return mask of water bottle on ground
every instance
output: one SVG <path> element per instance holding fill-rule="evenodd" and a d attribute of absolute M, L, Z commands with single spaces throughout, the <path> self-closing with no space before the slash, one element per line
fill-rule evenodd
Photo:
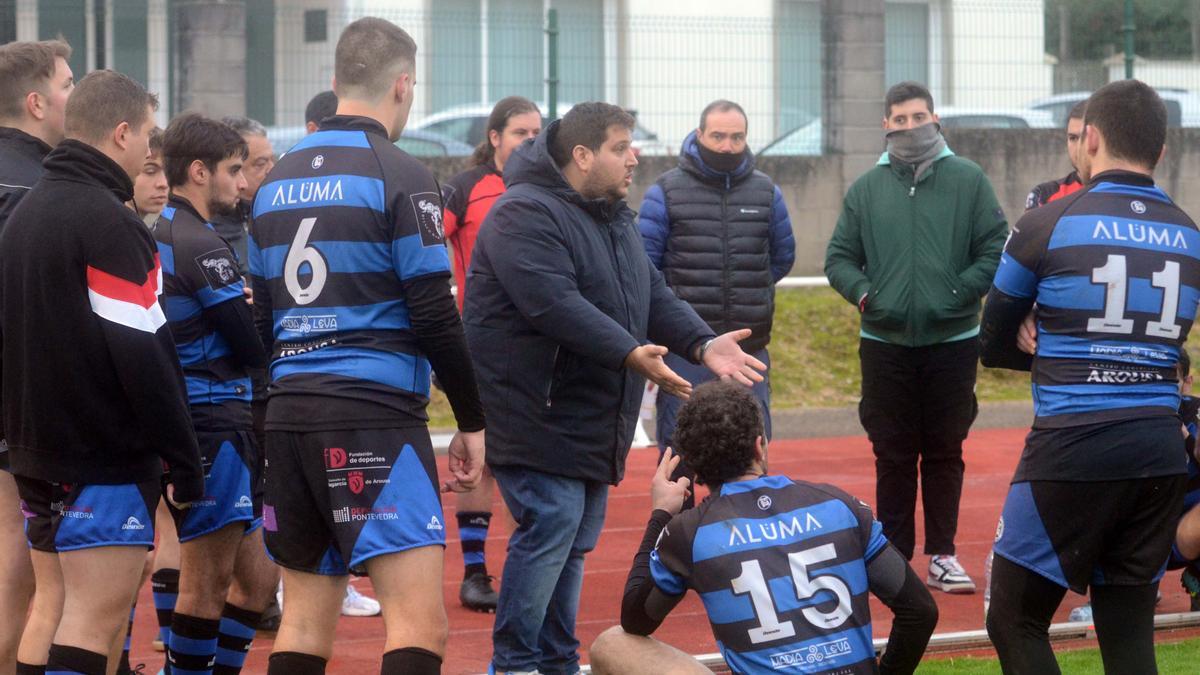
<path fill-rule="evenodd" d="M 983 593 L 984 619 L 986 627 L 987 614 L 990 603 L 990 592 L 991 580 L 994 552 L 990 549 L 985 561 L 984 572 L 984 586 Z"/>

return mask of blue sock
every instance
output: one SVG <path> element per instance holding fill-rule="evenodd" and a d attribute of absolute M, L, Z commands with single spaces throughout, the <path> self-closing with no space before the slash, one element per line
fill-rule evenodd
<path fill-rule="evenodd" d="M 178 597 L 179 569 L 164 568 L 154 572 L 151 578 L 153 597 L 159 628 L 159 641 L 165 646 L 169 644 L 171 619 Z"/>
<path fill-rule="evenodd" d="M 261 617 L 261 612 L 254 612 L 226 603 L 220 622 L 215 665 L 212 671 L 214 675 L 236 675 L 240 673 L 256 632 L 256 627 Z"/>
<path fill-rule="evenodd" d="M 475 574 L 487 574 L 485 558 L 485 544 L 492 514 L 488 512 L 457 512 L 456 517 L 459 526 L 460 538 L 465 568 L 464 577 L 469 577 Z"/>
<path fill-rule="evenodd" d="M 167 659 L 172 675 L 211 675 L 215 661 L 220 621 L 216 619 L 206 619 L 190 616 L 175 612 L 172 619 L 170 641 L 167 651 Z"/>

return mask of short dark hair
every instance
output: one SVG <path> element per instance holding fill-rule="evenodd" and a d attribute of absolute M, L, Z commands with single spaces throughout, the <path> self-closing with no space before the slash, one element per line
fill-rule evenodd
<path fill-rule="evenodd" d="M 126 75 L 112 70 L 103 69 L 92 72 L 79 81 L 68 100 L 65 111 L 65 132 L 67 137 L 93 143 L 98 142 L 123 122 L 136 129 L 146 122 L 150 114 L 148 110 L 158 110 L 158 99 L 139 83 Z"/>
<path fill-rule="evenodd" d="M 30 92 L 43 90 L 55 74 L 57 57 L 68 61 L 72 53 L 71 46 L 61 39 L 33 42 L 13 42 L 0 46 L 0 119 L 19 119 L 23 117 L 25 96 Z"/>
<path fill-rule="evenodd" d="M 1081 120 L 1084 119 L 1087 106 L 1087 99 L 1084 99 L 1073 105 L 1068 114 L 1068 121 L 1077 119 Z"/>
<path fill-rule="evenodd" d="M 915 99 L 921 99 L 926 102 L 930 113 L 934 111 L 933 97 L 927 88 L 922 84 L 912 81 L 904 81 L 890 87 L 885 96 L 885 117 L 889 117 L 893 106 Z"/>
<path fill-rule="evenodd" d="M 473 164 L 482 165 L 491 162 L 495 155 L 495 150 L 490 141 L 490 131 L 501 133 L 507 128 L 509 119 L 513 116 L 532 112 L 541 114 L 538 107 L 532 100 L 519 96 L 509 96 L 496 103 L 488 117 L 485 137 L 476 148 L 472 157 Z"/>
<path fill-rule="evenodd" d="M 375 17 L 364 17 L 353 22 L 344 29 L 337 43 L 335 54 L 335 91 L 339 98 L 346 97 L 368 100 L 376 100 L 385 93 L 401 72 L 410 72 L 415 63 L 416 43 L 408 33 L 389 21 Z"/>
<path fill-rule="evenodd" d="M 608 128 L 612 126 L 622 126 L 631 130 L 635 127 L 635 120 L 631 114 L 618 106 L 602 102 L 588 102 L 573 106 L 561 120 L 556 135 L 551 141 L 549 150 L 558 167 L 565 167 L 571 160 L 575 146 L 583 146 L 595 152 L 602 146 L 607 138 Z"/>
<path fill-rule="evenodd" d="M 1084 121 L 1086 125 L 1096 127 L 1105 139 L 1108 152 L 1113 158 L 1137 163 L 1151 169 L 1155 167 L 1165 144 L 1167 121 L 1166 107 L 1155 90 L 1141 81 L 1129 79 L 1110 83 L 1095 91 L 1088 100 Z"/>
<path fill-rule="evenodd" d="M 713 381 L 697 386 L 690 398 L 679 410 L 673 437 L 674 448 L 681 456 L 684 463 L 695 472 L 697 483 L 709 485 L 722 484 L 747 473 L 756 457 L 756 437 L 764 435 L 763 415 L 759 402 L 748 388 L 732 382 Z"/>
<path fill-rule="evenodd" d="M 245 160 L 248 151 L 247 144 L 240 134 L 222 122 L 192 112 L 180 115 L 171 121 L 163 136 L 163 163 L 168 182 L 171 187 L 177 187 L 186 183 L 188 176 L 188 167 L 196 160 L 201 160 L 210 171 L 214 171 L 220 162 L 231 157 L 238 156 Z"/>
<path fill-rule="evenodd" d="M 338 99 L 337 95 L 331 90 L 327 90 L 316 94 L 307 104 L 305 110 L 305 121 L 318 124 L 325 119 L 336 114 Z"/>
<path fill-rule="evenodd" d="M 161 160 L 164 132 L 164 130 L 156 126 L 150 131 L 149 140 L 149 150 L 152 155 L 159 155 Z"/>
<path fill-rule="evenodd" d="M 705 106 L 700 116 L 699 129 L 701 132 L 705 131 L 707 119 L 710 113 L 717 112 L 726 112 L 732 110 L 736 110 L 748 124 L 748 118 L 744 110 L 738 103 L 723 99 L 718 99 Z"/>

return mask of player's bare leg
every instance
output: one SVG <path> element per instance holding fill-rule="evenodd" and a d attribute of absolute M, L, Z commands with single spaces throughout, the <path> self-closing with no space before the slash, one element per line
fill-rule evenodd
<path fill-rule="evenodd" d="M 650 637 L 638 636 L 627 633 L 619 626 L 613 626 L 600 634 L 589 648 L 589 656 L 592 672 L 596 675 L 711 675 L 712 671 L 688 654 L 672 646 Z"/>
<path fill-rule="evenodd" d="M 280 576 L 280 568 L 266 556 L 261 527 L 255 532 L 242 536 L 236 556 L 232 582 L 229 588 L 227 600 L 229 604 L 259 612 L 266 608 L 275 593 Z"/>
<path fill-rule="evenodd" d="M 1187 560 L 1195 560 L 1200 558 L 1200 508 L 1192 508 L 1181 518 L 1176 531 L 1175 544 L 1181 556 Z"/>
<path fill-rule="evenodd" d="M 98 654 L 106 654 L 116 636 L 127 629 L 128 611 L 137 593 L 147 548 L 140 546 L 108 546 L 59 553 L 64 593 L 62 616 L 53 643 L 58 646 L 73 647 Z"/>
<path fill-rule="evenodd" d="M 34 590 L 34 576 L 28 544 L 24 531 L 24 523 L 15 481 L 9 472 L 0 472 L 0 617 L 5 617 L 0 623 L 0 674 L 14 673 L 17 657 L 17 651 L 25 621 L 19 619 L 27 614 Z"/>
<path fill-rule="evenodd" d="M 283 613 L 279 630 L 274 641 L 273 654 L 284 652 L 306 654 L 328 660 L 332 654 L 334 632 L 340 613 L 348 576 L 327 576 L 283 568 L 282 573 L 284 593 Z"/>
<path fill-rule="evenodd" d="M 235 522 L 211 533 L 180 544 L 180 589 L 175 613 L 204 618 L 215 619 L 220 617 L 233 574 L 235 559 L 244 531 L 244 522 Z"/>
<path fill-rule="evenodd" d="M 17 660 L 28 665 L 46 665 L 49 648 L 52 644 L 62 616 L 64 601 L 64 590 L 62 572 L 58 554 L 34 550 L 29 550 L 32 563 L 31 568 L 37 580 L 37 588 L 32 601 L 32 610 L 20 641 Z"/>
<path fill-rule="evenodd" d="M 443 602 L 442 585 L 428 580 L 442 580 L 444 549 L 440 546 L 426 546 L 398 553 L 380 556 L 367 561 L 366 565 L 383 612 L 386 633 L 385 652 L 405 647 L 418 647 L 443 657 L 448 633 L 448 623 Z"/>

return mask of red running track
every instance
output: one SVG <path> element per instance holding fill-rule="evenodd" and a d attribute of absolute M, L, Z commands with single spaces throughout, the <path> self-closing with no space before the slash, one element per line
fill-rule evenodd
<path fill-rule="evenodd" d="M 588 556 L 578 627 L 585 662 L 586 647 L 602 630 L 618 622 L 620 601 L 627 571 L 649 515 L 649 481 L 658 453 L 649 449 L 636 449 L 630 455 L 625 481 L 610 493 L 606 525 L 596 550 Z M 961 562 L 982 587 L 984 561 L 991 544 L 1008 483 L 1020 453 L 1025 429 L 973 431 L 965 446 L 966 473 L 957 543 Z M 870 503 L 874 494 L 873 458 L 865 436 L 779 441 L 771 442 L 771 471 L 798 478 L 835 484 Z M 492 616 L 470 612 L 459 606 L 457 597 L 462 561 L 453 515 L 454 497 L 449 495 L 444 503 L 449 523 L 443 589 L 450 622 L 450 635 L 444 673 L 485 673 L 490 657 Z M 385 635 L 381 618 L 342 618 L 337 629 L 335 655 L 327 672 L 361 675 L 377 672 Z M 655 635 L 694 655 L 716 651 L 702 606 L 693 592 L 669 617 Z M 935 593 L 941 611 L 938 633 L 983 628 L 982 595 L 957 596 Z M 152 651 L 149 643 L 157 630 L 148 586 L 139 599 L 132 654 L 133 663 L 146 663 L 150 673 L 162 666 L 162 655 Z M 498 576 L 503 562 L 506 528 L 497 517 L 488 539 L 488 559 L 491 571 Z M 1169 574 L 1163 585 L 1164 596 L 1159 612 L 1187 611 L 1189 602 L 1178 586 L 1177 574 Z M 254 642 L 244 673 L 264 674 L 272 642 L 265 637 Z M 887 636 L 891 617 L 883 606 L 872 599 L 875 637 Z M 1083 600 L 1070 593 L 1054 621 L 1065 621 L 1070 608 Z M 921 575 L 928 558 L 918 555 L 914 561 Z M 355 585 L 369 593 L 369 581 L 361 578 Z M 921 519 L 918 515 L 918 547 L 923 539 Z M 439 469 L 445 472 L 445 459 L 439 459 Z"/>

